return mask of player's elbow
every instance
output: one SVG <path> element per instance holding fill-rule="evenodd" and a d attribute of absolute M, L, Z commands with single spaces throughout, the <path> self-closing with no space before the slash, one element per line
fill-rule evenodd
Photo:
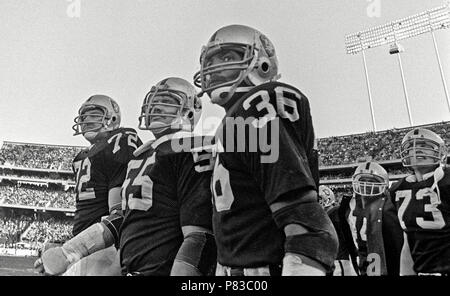
<path fill-rule="evenodd" d="M 337 256 L 339 243 L 336 231 L 329 217 L 317 202 L 310 202 L 306 203 L 300 203 L 287 205 L 273 213 L 274 219 L 279 228 L 284 230 L 286 235 L 285 251 L 304 255 L 321 263 L 327 268 L 331 268 Z"/>

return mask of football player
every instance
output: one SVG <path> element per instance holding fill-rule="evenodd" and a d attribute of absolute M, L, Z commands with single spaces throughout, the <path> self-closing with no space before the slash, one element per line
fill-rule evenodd
<path fill-rule="evenodd" d="M 387 172 L 382 166 L 375 162 L 366 162 L 359 165 L 356 169 L 352 178 L 353 196 L 349 204 L 349 209 L 348 222 L 352 231 L 352 235 L 358 251 L 359 267 L 361 275 L 399 275 L 399 268 L 400 254 L 402 246 L 402 234 L 401 229 L 395 214 L 389 211 L 394 206 L 390 201 L 388 192 L 389 182 L 389 177 Z"/>
<path fill-rule="evenodd" d="M 400 152 L 403 166 L 412 169 L 414 173 L 393 184 L 390 189 L 392 200 L 395 204 L 400 224 L 405 234 L 405 247 L 402 253 L 402 263 L 412 262 L 413 266 L 402 266 L 402 274 L 435 275 L 450 275 L 450 183 L 449 170 L 446 165 L 447 161 L 447 147 L 441 137 L 429 130 L 422 128 L 414 128 L 405 135 L 401 143 Z M 409 256 L 413 260 L 406 260 Z"/>
<path fill-rule="evenodd" d="M 134 129 L 120 127 L 121 115 L 119 106 L 114 99 L 104 95 L 92 95 L 80 108 L 73 127 L 74 135 L 82 135 L 91 145 L 76 156 L 73 162 L 73 168 L 76 179 L 76 207 L 73 230 L 73 238 L 66 242 L 61 246 L 46 250 L 36 264 L 37 268 L 50 275 L 120 275 L 120 267 L 116 250 L 114 245 L 118 246 L 119 228 L 123 219 L 120 190 L 125 177 L 128 162 L 133 157 L 132 153 L 142 144 Z"/>
<path fill-rule="evenodd" d="M 213 274 L 216 260 L 216 249 L 212 229 L 212 210 L 210 184 L 211 175 L 214 164 L 211 151 L 206 151 L 203 146 L 206 141 L 200 136 L 195 136 L 192 132 L 201 111 L 201 102 L 194 87 L 184 79 L 171 77 L 161 81 L 151 88 L 144 100 L 138 128 L 152 131 L 156 139 L 146 143 L 134 153 L 135 157 L 129 162 L 126 179 L 122 187 L 122 199 L 125 216 L 121 229 L 120 247 L 122 271 L 123 275 L 134 275 L 157 276 L 180 275 L 192 276 Z"/>
<path fill-rule="evenodd" d="M 217 275 L 324 275 L 332 266 L 337 253 L 337 236 L 331 221 L 318 203 L 317 188 L 312 171 L 318 172 L 317 168 L 311 168 L 310 163 L 318 163 L 313 161 L 314 134 L 308 99 L 297 89 L 287 84 L 276 82 L 279 77 L 277 57 L 272 43 L 265 35 L 254 29 L 243 25 L 230 25 L 217 30 L 203 48 L 200 59 L 200 71 L 195 74 L 194 82 L 212 101 L 225 109 L 226 115 L 217 131 L 218 153 L 213 175 L 212 186 L 214 198 L 213 225 L 218 251 Z M 269 149 L 260 142 L 271 142 Z"/>

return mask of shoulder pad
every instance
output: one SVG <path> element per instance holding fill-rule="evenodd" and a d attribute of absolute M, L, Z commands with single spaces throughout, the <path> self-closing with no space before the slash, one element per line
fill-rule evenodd
<path fill-rule="evenodd" d="M 134 129 L 119 128 L 111 133 L 104 143 L 108 148 L 104 149 L 106 154 L 109 155 L 106 157 L 113 157 L 116 161 L 121 162 L 128 162 L 132 155 L 132 154 L 142 143 Z"/>
<path fill-rule="evenodd" d="M 169 135 L 165 138 L 161 138 L 151 143 L 152 148 L 156 150 L 161 155 L 181 153 L 187 153 L 195 151 L 212 150 L 214 140 L 214 136 L 204 136 L 191 133 L 177 133 Z"/>
<path fill-rule="evenodd" d="M 73 161 L 74 162 L 84 159 L 87 155 L 89 151 L 89 148 L 87 147 L 85 148 L 83 148 L 75 157 Z"/>
<path fill-rule="evenodd" d="M 119 130 L 124 133 L 127 134 L 137 134 L 137 131 L 133 128 L 120 128 L 117 130 Z"/>
<path fill-rule="evenodd" d="M 389 189 L 390 194 L 394 193 L 405 181 L 407 177 L 403 178 L 399 180 L 392 184 L 390 188 Z"/>
<path fill-rule="evenodd" d="M 152 142 L 153 144 L 154 140 L 149 140 L 136 149 L 133 153 L 134 156 L 137 157 L 145 152 L 150 150 L 154 150 L 152 146 Z"/>

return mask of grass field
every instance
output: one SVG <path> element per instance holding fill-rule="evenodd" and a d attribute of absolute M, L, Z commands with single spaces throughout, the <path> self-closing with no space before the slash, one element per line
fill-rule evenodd
<path fill-rule="evenodd" d="M 34 272 L 33 264 L 38 257 L 24 257 L 4 256 L 0 256 L 0 276 L 39 276 L 39 274 Z"/>

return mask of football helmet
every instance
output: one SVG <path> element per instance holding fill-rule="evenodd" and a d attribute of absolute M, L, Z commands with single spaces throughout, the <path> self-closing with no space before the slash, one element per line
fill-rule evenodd
<path fill-rule="evenodd" d="M 266 82 L 275 80 L 279 78 L 278 69 L 278 62 L 273 44 L 264 34 L 250 27 L 242 25 L 229 25 L 220 29 L 213 34 L 206 46 L 203 46 L 200 58 L 200 70 L 194 76 L 194 84 L 202 89 L 199 96 L 206 92 L 210 94 L 212 102 L 221 105 L 225 104 L 233 95 L 236 92 L 245 92 L 256 86 Z M 222 63 L 213 65 L 208 65 L 209 58 L 219 51 L 228 49 L 243 53 L 242 60 Z M 211 79 L 213 75 L 228 70 L 237 70 L 241 73 L 233 80 L 211 85 Z"/>
<path fill-rule="evenodd" d="M 87 99 L 87 101 L 83 103 L 78 112 L 78 116 L 75 117 L 74 121 L 75 123 L 72 127 L 75 135 L 84 134 L 82 135 L 90 134 L 95 137 L 99 132 L 110 131 L 120 128 L 121 114 L 119 106 L 111 97 L 104 95 L 93 95 Z M 102 114 L 88 114 L 90 120 L 86 120 L 87 116 L 86 113 L 93 110 L 100 110 Z"/>
<path fill-rule="evenodd" d="M 324 185 L 320 185 L 319 188 L 318 194 L 319 198 L 319 203 L 322 207 L 326 209 L 327 208 L 334 205 L 336 203 L 336 199 L 333 191 L 328 187 Z"/>
<path fill-rule="evenodd" d="M 356 169 L 353 175 L 352 179 L 352 183 L 353 191 L 357 194 L 364 196 L 377 196 L 383 194 L 389 185 L 389 177 L 387 171 L 380 165 L 374 162 L 367 162 L 359 165 Z"/>
<path fill-rule="evenodd" d="M 173 132 L 181 130 L 192 131 L 201 115 L 201 101 L 198 97 L 195 88 L 187 81 L 183 79 L 174 77 L 170 77 L 163 80 L 153 86 L 144 99 L 139 118 L 139 129 L 146 130 L 150 130 L 155 134 L 159 134 L 169 129 Z M 155 99 L 162 96 L 167 96 L 176 100 L 176 104 L 162 102 Z M 176 107 L 176 114 L 164 112 L 164 107 Z M 160 117 L 169 117 L 173 118 L 171 122 L 165 123 L 157 120 Z M 160 112 L 155 112 L 155 107 L 162 107 Z"/>
<path fill-rule="evenodd" d="M 403 167 L 419 167 L 434 166 L 444 164 L 446 164 L 448 151 L 444 141 L 439 135 L 429 130 L 422 128 L 415 128 L 407 133 L 404 137 L 401 143 L 400 151 Z"/>

